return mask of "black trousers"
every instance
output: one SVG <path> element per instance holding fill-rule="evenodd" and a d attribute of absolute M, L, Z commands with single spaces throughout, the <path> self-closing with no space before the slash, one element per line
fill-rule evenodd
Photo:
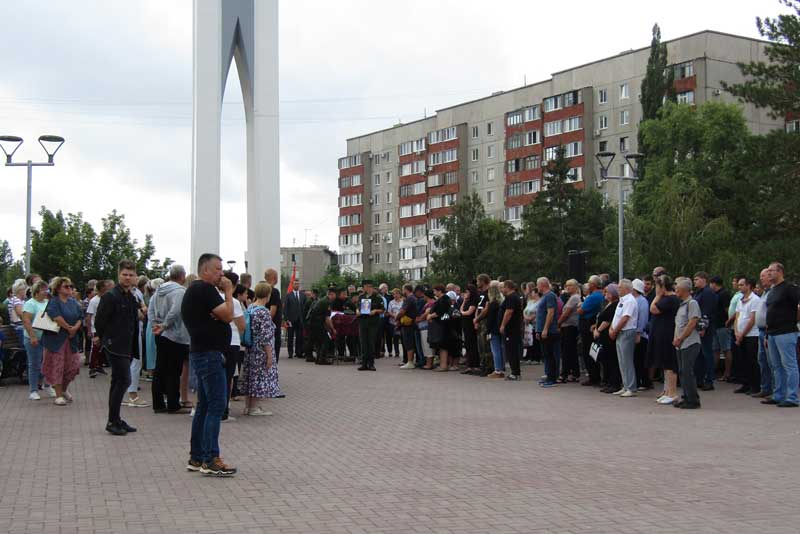
<path fill-rule="evenodd" d="M 505 357 L 509 364 L 513 375 L 520 377 L 521 373 L 520 362 L 522 354 L 522 338 L 520 333 L 516 333 L 516 334 L 504 336 L 504 347 Z"/>
<path fill-rule="evenodd" d="M 578 357 L 578 326 L 566 326 L 561 328 L 561 352 L 562 356 L 561 373 L 561 377 L 566 378 L 570 375 L 576 378 L 580 377 L 580 367 Z"/>
<path fill-rule="evenodd" d="M 279 359 L 280 351 L 282 343 L 282 328 L 277 324 L 275 329 L 274 346 L 274 360 L 276 363 Z"/>
<path fill-rule="evenodd" d="M 635 369 L 637 377 L 638 386 L 644 388 L 652 388 L 652 383 L 650 376 L 649 369 L 646 368 L 646 360 L 648 348 L 648 340 L 641 336 L 639 343 L 635 345 L 634 359 Z"/>
<path fill-rule="evenodd" d="M 589 323 L 582 321 L 580 323 L 580 333 L 582 348 L 581 355 L 591 383 L 600 383 L 600 367 L 597 361 L 592 358 L 589 353 L 592 343 L 595 341 L 592 334 Z"/>
<path fill-rule="evenodd" d="M 109 395 L 109 403 L 108 422 L 113 423 L 118 423 L 121 419 L 120 415 L 121 405 L 127 390 L 131 383 L 131 373 L 130 369 L 131 361 L 131 356 L 126 356 L 116 355 L 106 352 L 106 356 L 111 368 L 111 375 Z"/>
<path fill-rule="evenodd" d="M 760 391 L 761 386 L 760 373 L 760 368 L 758 362 L 758 336 L 743 338 L 741 345 L 738 346 L 738 355 L 742 361 L 742 369 L 745 375 L 745 379 L 742 384 L 749 387 L 752 392 Z"/>
<path fill-rule="evenodd" d="M 292 322 L 292 326 L 287 329 L 287 339 L 288 355 L 290 358 L 295 357 L 300 357 L 303 349 L 303 325 L 299 322 Z"/>
<path fill-rule="evenodd" d="M 603 344 L 600 358 L 603 370 L 603 380 L 607 386 L 616 390 L 620 389 L 622 384 L 622 380 L 616 348 L 616 344 L 614 340 L 610 340 L 608 344 Z"/>
<path fill-rule="evenodd" d="M 182 371 L 183 363 L 188 357 L 189 346 L 176 343 L 163 335 L 155 336 L 156 346 L 156 365 L 152 385 L 153 410 L 160 410 L 177 411 L 180 407 L 180 376 Z"/>
<path fill-rule="evenodd" d="M 478 351 L 478 347 L 477 334 L 473 325 L 471 318 L 462 321 L 462 329 L 465 349 L 467 360 L 467 367 L 476 369 L 480 367 L 480 359 Z M 521 345 L 520 347 L 520 358 L 521 356 Z"/>
<path fill-rule="evenodd" d="M 550 382 L 556 382 L 559 376 L 559 363 L 555 355 L 556 344 L 560 343 L 560 335 L 549 333 L 547 337 L 540 339 L 540 344 L 547 372 L 547 380 Z"/>
<path fill-rule="evenodd" d="M 229 412 L 229 407 L 232 391 L 233 378 L 235 373 L 236 368 L 239 363 L 240 355 L 240 347 L 236 345 L 230 345 L 224 354 L 225 360 L 226 380 L 227 394 L 225 412 L 224 412 L 226 416 Z"/>

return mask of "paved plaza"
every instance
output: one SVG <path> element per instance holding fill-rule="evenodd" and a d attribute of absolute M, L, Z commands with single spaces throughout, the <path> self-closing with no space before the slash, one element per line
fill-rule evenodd
<path fill-rule="evenodd" d="M 84 367 L 75 387 L 75 404 L 61 409 L 47 400 L 28 402 L 25 387 L 9 383 L 0 392 L 0 533 L 133 532 L 151 534 L 172 532 L 295 533 L 499 533 L 503 532 L 744 533 L 797 533 L 800 529 L 797 489 L 800 411 L 763 406 L 726 385 L 702 396 L 703 410 L 687 411 L 655 405 L 653 391 L 634 399 L 620 399 L 574 384 L 543 391 L 535 385 L 541 366 L 523 367 L 524 381 L 513 383 L 442 373 L 398 370 L 395 359 L 378 360 L 378 372 L 358 373 L 351 364 L 323 367 L 281 358 L 281 383 L 288 398 L 268 401 L 273 417 L 242 418 L 222 426 L 221 443 L 224 457 L 241 471 L 234 479 L 210 479 L 185 471 L 190 429 L 189 415 L 154 415 L 151 409 L 124 408 L 124 417 L 140 431 L 125 437 L 112 437 L 104 431 L 108 378 L 89 379 Z M 142 382 L 143 396 L 149 398 L 149 383 Z M 234 414 L 241 412 L 241 403 L 234 403 Z"/>

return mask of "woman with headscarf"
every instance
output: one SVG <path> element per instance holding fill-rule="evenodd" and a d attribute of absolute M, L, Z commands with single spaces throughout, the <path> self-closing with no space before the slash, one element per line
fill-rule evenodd
<path fill-rule="evenodd" d="M 601 391 L 610 394 L 621 389 L 622 381 L 618 360 L 615 341 L 610 338 L 609 331 L 619 300 L 618 285 L 610 284 L 603 290 L 606 304 L 597 317 L 593 330 L 595 340 L 599 342 L 602 348 L 597 360 L 602 366 L 603 373 L 602 380 L 605 386 Z"/>

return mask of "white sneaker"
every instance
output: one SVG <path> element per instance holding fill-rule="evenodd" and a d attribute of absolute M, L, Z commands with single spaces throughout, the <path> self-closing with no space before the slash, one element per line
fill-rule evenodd
<path fill-rule="evenodd" d="M 627 390 L 624 388 L 621 389 L 615 392 L 613 392 L 613 395 L 620 395 L 624 394 Z"/>
<path fill-rule="evenodd" d="M 44 390 L 43 391 L 47 393 L 50 398 L 56 398 L 56 393 L 55 389 L 51 386 L 44 388 Z"/>
<path fill-rule="evenodd" d="M 257 408 L 251 409 L 248 414 L 248 415 L 253 416 L 269 416 L 273 415 L 272 412 L 261 409 L 263 408 L 258 407 Z"/>
<path fill-rule="evenodd" d="M 671 397 L 667 397 L 666 395 L 661 397 L 658 401 L 659 404 L 666 405 L 673 404 L 674 400 L 676 400 Z"/>
<path fill-rule="evenodd" d="M 620 395 L 620 397 L 628 398 L 632 397 L 636 397 L 638 395 L 634 392 L 629 390 L 626 390 L 625 392 Z"/>
<path fill-rule="evenodd" d="M 228 422 L 235 422 L 236 420 L 237 419 L 233 416 L 229 415 L 226 419 L 221 419 L 222 424 L 223 423 Z"/>
<path fill-rule="evenodd" d="M 66 406 L 67 404 L 67 400 L 63 397 L 59 397 L 55 399 L 54 404 L 58 406 Z"/>
<path fill-rule="evenodd" d="M 41 400 L 41 398 L 38 392 L 34 391 L 29 394 L 29 400 Z"/>
<path fill-rule="evenodd" d="M 67 402 L 71 403 L 74 401 L 74 397 L 73 396 L 70 392 L 66 391 L 64 391 L 63 395 Z"/>
<path fill-rule="evenodd" d="M 195 414 L 195 409 L 194 406 L 191 410 L 190 415 L 190 417 L 193 417 Z"/>
<path fill-rule="evenodd" d="M 416 367 L 413 363 L 409 362 L 404 365 L 400 366 L 400 369 L 415 369 Z"/>
<path fill-rule="evenodd" d="M 656 399 L 655 400 L 656 403 L 661 403 L 661 400 L 666 396 L 662 394 Z"/>

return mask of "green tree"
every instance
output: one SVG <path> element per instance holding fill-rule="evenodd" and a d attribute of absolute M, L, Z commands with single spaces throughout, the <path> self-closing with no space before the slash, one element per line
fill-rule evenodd
<path fill-rule="evenodd" d="M 68 251 L 70 247 L 69 238 L 67 234 L 67 223 L 61 211 L 54 213 L 43 206 L 38 214 L 42 217 L 40 228 L 32 231 L 31 246 L 31 270 L 48 280 L 52 277 L 69 273 L 69 264 Z"/>
<path fill-rule="evenodd" d="M 24 263 L 20 260 L 15 260 L 10 245 L 5 239 L 0 242 L 0 286 L 4 291 L 12 285 L 15 280 L 24 277 Z M 2 298 L 5 299 L 5 291 Z"/>
<path fill-rule="evenodd" d="M 489 218 L 478 195 L 474 193 L 463 198 L 454 206 L 452 214 L 442 219 L 443 233 L 434 237 L 430 277 L 442 280 L 464 284 L 474 279 L 475 275 L 485 272 L 497 275 L 507 274 L 514 269 L 515 255 L 508 252 L 516 247 L 516 234 L 513 228 L 505 222 Z"/>
<path fill-rule="evenodd" d="M 350 285 L 359 286 L 361 282 L 361 276 L 354 271 L 348 270 L 343 273 L 338 265 L 330 265 L 327 270 L 325 275 L 316 282 L 312 287 L 320 292 L 321 296 L 325 293 L 328 287 L 335 287 L 341 289 L 345 289 Z M 288 278 L 286 282 L 288 286 Z"/>
<path fill-rule="evenodd" d="M 554 160 L 550 162 L 546 170 L 543 187 L 532 203 L 524 208 L 522 218 L 522 254 L 526 259 L 525 271 L 520 275 L 531 279 L 537 276 L 547 276 L 557 280 L 564 280 L 567 275 L 567 253 L 571 250 L 587 250 L 590 270 L 600 270 L 605 268 L 607 255 L 604 243 L 604 230 L 613 221 L 613 212 L 605 206 L 601 195 L 595 191 L 578 189 L 571 178 L 569 161 L 565 156 L 564 148 L 560 147 Z"/>
<path fill-rule="evenodd" d="M 775 18 L 756 18 L 756 26 L 761 36 L 773 43 L 764 48 L 769 62 L 754 61 L 747 63 L 739 63 L 739 68 L 748 79 L 742 83 L 732 84 L 721 82 L 722 87 L 745 102 L 749 102 L 763 108 L 770 108 L 771 115 L 775 118 L 792 113 L 800 113 L 800 3 L 796 0 L 779 0 L 781 4 L 790 8 L 794 13 L 782 14 Z"/>
<path fill-rule="evenodd" d="M 655 119 L 664 102 L 665 96 L 674 100 L 674 71 L 668 67 L 667 45 L 661 42 L 661 31 L 659 25 L 655 24 L 652 30 L 652 38 L 646 73 L 641 85 L 641 102 L 643 113 L 643 120 Z"/>

